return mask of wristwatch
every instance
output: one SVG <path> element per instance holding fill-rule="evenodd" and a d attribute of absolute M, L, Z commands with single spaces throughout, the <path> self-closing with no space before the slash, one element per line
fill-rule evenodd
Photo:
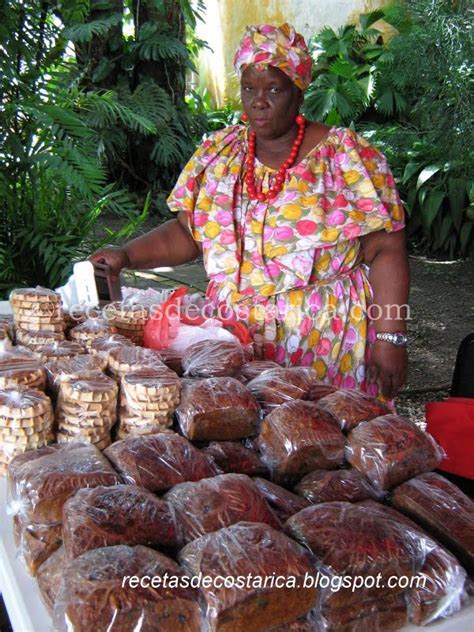
<path fill-rule="evenodd" d="M 376 333 L 376 339 L 388 342 L 396 346 L 406 346 L 408 342 L 408 337 L 404 333 L 398 332 L 392 333 Z"/>

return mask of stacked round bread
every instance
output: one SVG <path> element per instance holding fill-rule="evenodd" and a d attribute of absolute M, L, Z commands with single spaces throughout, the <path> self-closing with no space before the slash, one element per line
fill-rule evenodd
<path fill-rule="evenodd" d="M 65 327 L 62 308 L 62 304 L 60 295 L 51 290 L 44 288 L 38 287 L 36 288 L 21 288 L 12 291 L 9 298 L 13 313 L 15 323 L 17 330 L 38 331 L 63 332 Z"/>
<path fill-rule="evenodd" d="M 127 347 L 133 347 L 134 343 L 126 337 L 120 334 L 111 334 L 111 335 L 99 337 L 92 341 L 88 350 L 91 355 L 101 355 L 106 361 L 109 366 L 109 355 L 112 350 Z"/>
<path fill-rule="evenodd" d="M 136 344 L 143 344 L 144 332 L 145 327 L 148 317 L 148 309 L 145 307 L 132 302 L 123 301 L 111 303 L 106 307 L 108 321 L 116 328 L 117 332 L 126 337 Z"/>
<path fill-rule="evenodd" d="M 33 350 L 40 346 L 48 345 L 55 342 L 60 342 L 65 340 L 65 335 L 63 331 L 57 332 L 44 330 L 30 330 L 16 329 L 16 342 Z"/>
<path fill-rule="evenodd" d="M 39 354 L 44 360 L 46 362 L 56 359 L 70 359 L 78 355 L 86 354 L 84 346 L 73 341 L 64 340 L 64 341 L 53 342 L 35 347 L 35 352 Z"/>
<path fill-rule="evenodd" d="M 167 369 L 166 365 L 162 362 L 159 352 L 151 349 L 135 346 L 129 347 L 121 347 L 110 350 L 108 360 L 108 365 L 109 371 L 113 377 L 119 381 L 128 373 L 144 368 L 155 368 L 163 370 Z"/>
<path fill-rule="evenodd" d="M 71 329 L 69 333 L 70 339 L 82 344 L 89 348 L 93 340 L 97 338 L 106 336 L 117 333 L 116 329 L 106 320 L 99 318 L 89 318 L 89 319 Z"/>
<path fill-rule="evenodd" d="M 171 426 L 173 421 L 173 414 L 179 402 L 180 394 L 180 381 L 176 374 L 166 368 L 162 369 L 145 368 L 126 374 L 121 380 L 120 403 L 120 426 L 118 434 L 121 439 L 133 434 L 153 434 Z"/>
<path fill-rule="evenodd" d="M 35 388 L 44 389 L 46 384 L 46 376 L 45 371 L 41 363 L 41 356 L 23 347 L 15 347 L 10 350 L 0 352 L 0 389 L 11 387 L 24 386 Z"/>
<path fill-rule="evenodd" d="M 100 355 L 93 356 L 86 354 L 81 354 L 73 357 L 69 359 L 63 358 L 52 360 L 46 363 L 45 367 L 48 383 L 48 388 L 54 393 L 58 392 L 61 382 L 82 379 L 89 379 L 101 374 L 106 367 L 106 360 Z"/>
<path fill-rule="evenodd" d="M 28 450 L 43 447 L 54 440 L 53 428 L 54 422 L 54 414 L 50 399 L 41 391 L 24 387 L 17 387 L 0 390 L 0 473 L 4 474 L 8 464 L 15 456 Z"/>
<path fill-rule="evenodd" d="M 104 449 L 110 445 L 110 431 L 116 420 L 118 387 L 115 381 L 103 374 L 98 373 L 93 378 L 65 381 L 61 381 L 56 408 L 56 418 L 58 425 L 57 441 L 61 443 L 82 440 L 92 443 L 99 449 Z"/>

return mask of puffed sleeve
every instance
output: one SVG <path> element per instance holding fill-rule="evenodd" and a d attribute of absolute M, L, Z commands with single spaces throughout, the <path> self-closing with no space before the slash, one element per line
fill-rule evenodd
<path fill-rule="evenodd" d="M 194 154 L 185 166 L 167 200 L 168 206 L 172 212 L 187 211 L 189 229 L 196 241 L 202 241 L 208 237 L 205 232 L 212 209 L 216 202 L 220 180 L 229 173 L 237 176 L 241 166 L 242 159 L 241 155 L 244 131 L 243 125 L 236 125 L 214 132 L 199 146 Z"/>

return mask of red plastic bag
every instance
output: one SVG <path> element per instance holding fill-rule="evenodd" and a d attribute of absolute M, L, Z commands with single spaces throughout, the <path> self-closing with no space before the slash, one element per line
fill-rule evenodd
<path fill-rule="evenodd" d="M 164 349 L 169 347 L 170 339 L 170 331 L 174 321 L 179 320 L 179 308 L 181 298 L 186 295 L 188 291 L 188 287 L 181 287 L 171 294 L 168 299 L 154 310 L 145 326 L 144 333 L 144 346 L 148 348 L 157 349 Z"/>
<path fill-rule="evenodd" d="M 426 403 L 425 410 L 428 431 L 445 451 L 447 456 L 438 467 L 443 471 L 474 480 L 474 398 L 458 398 L 452 397 L 445 401 Z"/>

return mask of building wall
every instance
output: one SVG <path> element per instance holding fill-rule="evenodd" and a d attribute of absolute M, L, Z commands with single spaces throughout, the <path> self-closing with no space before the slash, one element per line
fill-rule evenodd
<path fill-rule="evenodd" d="M 206 10 L 203 22 L 199 22 L 197 36 L 208 42 L 213 52 L 205 50 L 201 52 L 198 65 L 199 73 L 198 81 L 200 88 L 207 88 L 216 104 L 220 106 L 227 102 L 238 102 L 238 81 L 233 70 L 233 55 L 247 25 L 262 23 L 281 24 L 288 21 L 308 40 L 323 27 L 327 25 L 333 28 L 337 28 L 351 21 L 356 21 L 359 14 L 371 11 L 385 4 L 384 0 L 298 0 L 206 0 Z"/>

